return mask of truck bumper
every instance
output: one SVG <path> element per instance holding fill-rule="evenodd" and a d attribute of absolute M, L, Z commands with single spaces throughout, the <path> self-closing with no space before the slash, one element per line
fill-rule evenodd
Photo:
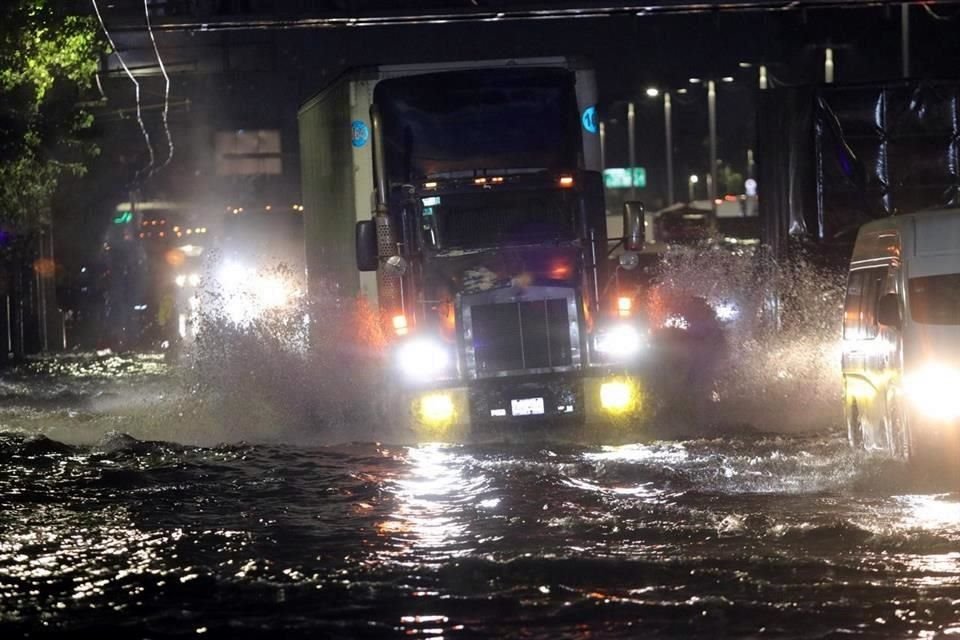
<path fill-rule="evenodd" d="M 597 369 L 582 372 L 547 374 L 531 376 L 495 378 L 475 381 L 463 385 L 407 391 L 405 401 L 409 408 L 413 429 L 424 436 L 437 437 L 483 431 L 542 429 L 550 430 L 573 426 L 594 425 L 631 426 L 641 422 L 647 405 L 645 377 L 642 372 L 610 369 Z"/>

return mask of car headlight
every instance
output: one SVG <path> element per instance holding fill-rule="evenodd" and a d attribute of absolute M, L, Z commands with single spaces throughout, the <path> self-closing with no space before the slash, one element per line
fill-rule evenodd
<path fill-rule="evenodd" d="M 919 411 L 929 417 L 936 419 L 951 419 L 960 417 L 960 394 L 956 393 L 960 385 L 960 371 L 952 367 L 939 364 L 932 364 L 923 367 L 915 373 L 907 375 L 905 382 L 906 391 L 911 402 Z"/>
<path fill-rule="evenodd" d="M 401 371 L 410 378 L 416 380 L 428 380 L 437 378 L 447 370 L 450 364 L 450 358 L 448 350 L 442 343 L 436 340 L 427 338 L 416 338 L 402 344 L 396 352 L 397 364 Z"/>
<path fill-rule="evenodd" d="M 614 358 L 628 358 L 638 353 L 643 345 L 643 339 L 639 330 L 632 325 L 621 324 L 609 328 L 598 333 L 595 339 L 595 347 L 597 352 Z"/>

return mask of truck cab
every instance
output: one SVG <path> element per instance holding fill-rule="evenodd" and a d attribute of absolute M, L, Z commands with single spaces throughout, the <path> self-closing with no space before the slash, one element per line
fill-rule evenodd
<path fill-rule="evenodd" d="M 960 395 L 956 394 L 960 383 L 960 208 L 947 208 L 889 217 L 863 225 L 858 233 L 850 265 L 844 311 L 842 367 L 845 411 L 849 440 L 854 447 L 877 450 L 899 458 L 925 457 L 933 453 L 952 452 L 954 465 L 960 460 Z"/>

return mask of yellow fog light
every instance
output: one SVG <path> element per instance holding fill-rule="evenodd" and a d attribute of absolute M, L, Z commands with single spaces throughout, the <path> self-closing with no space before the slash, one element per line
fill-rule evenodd
<path fill-rule="evenodd" d="M 600 389 L 600 402 L 602 409 L 610 413 L 619 414 L 627 412 L 631 410 L 636 406 L 638 398 L 638 392 L 635 386 L 631 381 L 625 380 L 613 380 L 601 384 Z"/>
<path fill-rule="evenodd" d="M 419 407 L 421 420 L 426 426 L 437 427 L 446 425 L 452 422 L 454 417 L 455 412 L 453 399 L 451 395 L 447 393 L 433 393 L 423 396 L 420 400 Z"/>

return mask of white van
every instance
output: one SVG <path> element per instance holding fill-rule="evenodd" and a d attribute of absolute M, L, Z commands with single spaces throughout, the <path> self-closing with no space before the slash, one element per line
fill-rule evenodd
<path fill-rule="evenodd" d="M 867 223 L 859 230 L 850 265 L 844 309 L 842 366 L 846 422 L 852 447 L 884 451 L 894 457 L 909 458 L 941 451 L 959 451 L 960 427 L 960 207 L 890 217 Z"/>

